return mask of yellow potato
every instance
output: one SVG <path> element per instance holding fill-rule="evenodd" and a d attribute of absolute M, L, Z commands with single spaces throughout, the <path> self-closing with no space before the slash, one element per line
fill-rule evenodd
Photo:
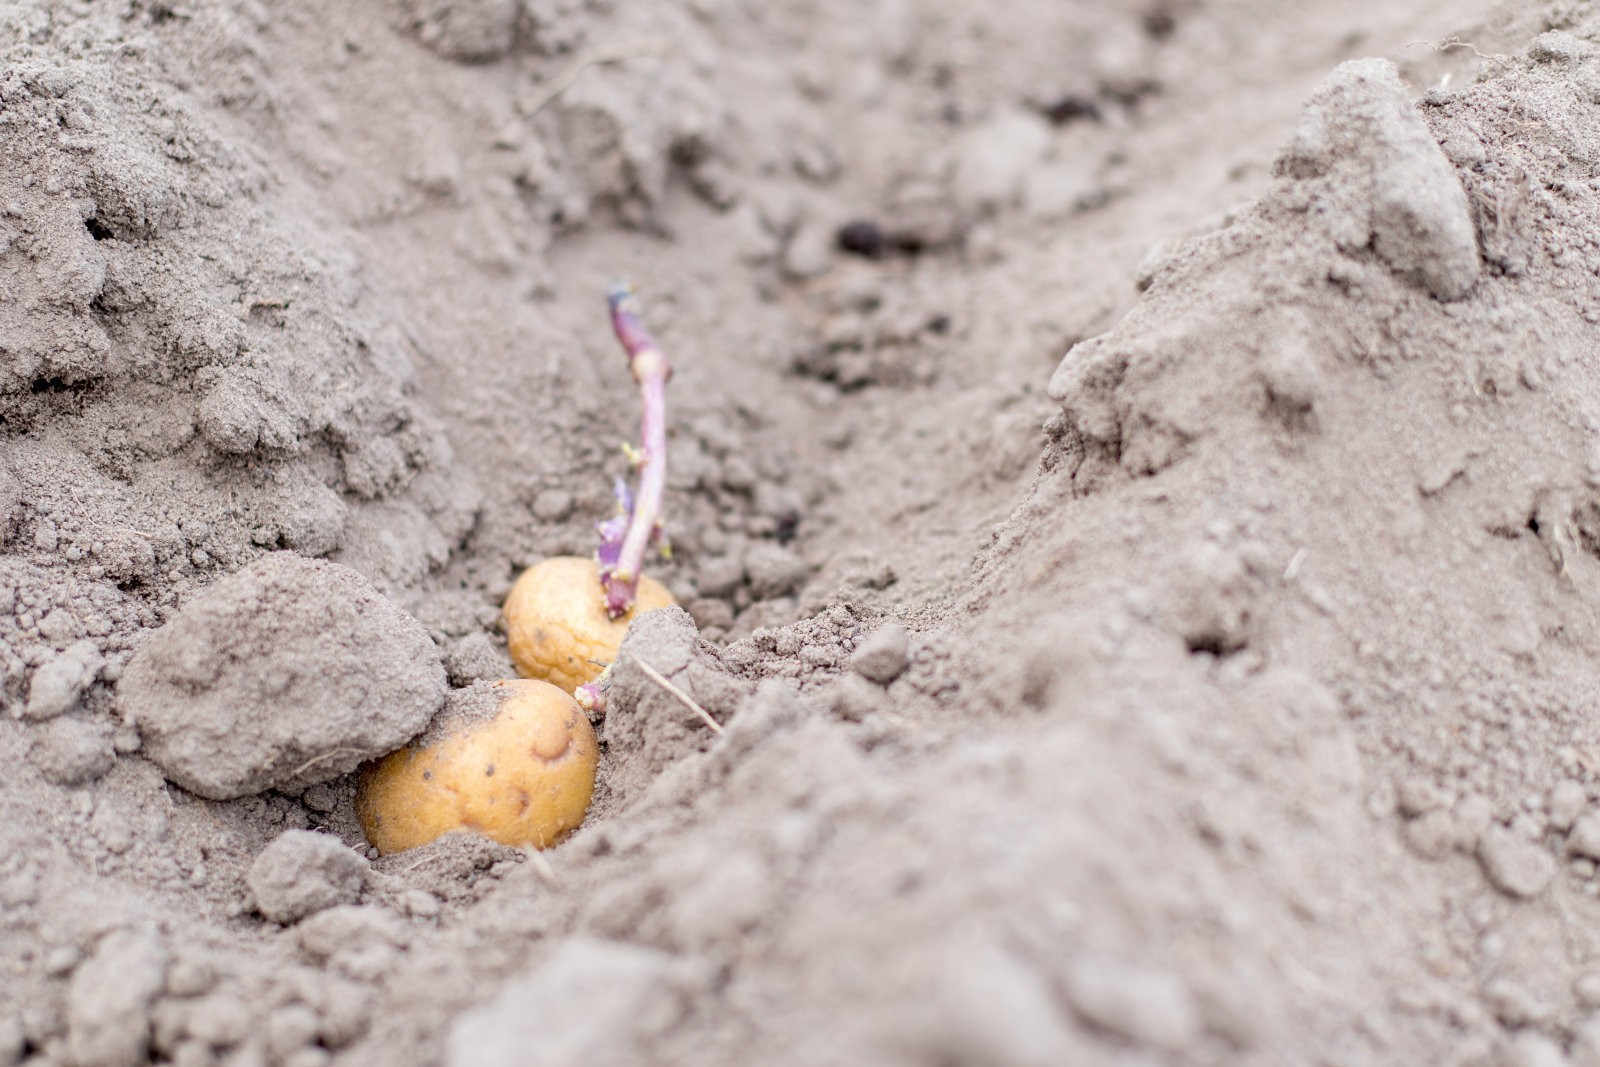
<path fill-rule="evenodd" d="M 550 681 L 568 692 L 598 677 L 614 659 L 631 620 L 640 613 L 675 604 L 674 598 L 660 583 L 645 575 L 639 580 L 635 605 L 628 613 L 615 620 L 607 618 L 597 564 L 591 557 L 551 557 L 527 569 L 516 581 L 505 602 L 503 612 L 510 656 L 521 675 Z"/>
<path fill-rule="evenodd" d="M 389 755 L 362 774 L 355 806 L 367 840 L 385 854 L 426 844 L 452 829 L 470 828 L 506 845 L 544 848 L 559 842 L 582 822 L 591 798 L 596 776 L 597 742 L 590 723 L 572 697 L 547 682 L 517 679 L 493 683 L 478 700 L 493 717 L 445 719 L 411 746 Z"/>

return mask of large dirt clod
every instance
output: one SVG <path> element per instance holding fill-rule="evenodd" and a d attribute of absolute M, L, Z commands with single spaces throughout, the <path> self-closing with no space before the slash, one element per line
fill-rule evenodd
<path fill-rule="evenodd" d="M 446 681 L 440 654 L 421 626 L 382 596 L 358 573 L 335 564 L 277 552 L 213 585 L 145 643 L 130 662 L 119 684 L 120 707 L 140 731 L 146 753 L 176 784 L 213 800 L 244 796 L 270 788 L 301 788 L 347 773 L 362 762 L 394 750 L 420 731 L 443 703 Z"/>
<path fill-rule="evenodd" d="M 1315 212 L 1341 246 L 1353 251 L 1370 245 L 1396 273 L 1418 284 L 1443 301 L 1465 297 L 1478 277 L 1479 259 L 1473 222 L 1460 180 L 1410 99 L 1392 63 L 1378 58 L 1347 62 L 1336 68 L 1309 102 L 1290 143 L 1277 162 L 1279 172 L 1295 179 L 1323 179 L 1312 194 Z"/>

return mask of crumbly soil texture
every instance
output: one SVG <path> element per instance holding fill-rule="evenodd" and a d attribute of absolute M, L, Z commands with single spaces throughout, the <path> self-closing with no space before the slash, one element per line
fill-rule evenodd
<path fill-rule="evenodd" d="M 8 0 L 0 26 L 0 1067 L 622 1064 L 1600 1064 L 1600 11 L 1585 0 L 1124 0 L 651 0 Z M 466 829 L 394 856 L 368 849 L 353 811 L 362 766 L 425 732 L 474 683 L 512 676 L 498 607 L 520 570 L 549 555 L 591 553 L 639 406 L 604 312 L 607 283 L 622 278 L 673 364 L 663 580 L 681 604 L 636 621 L 609 677 L 596 797 L 580 830 L 543 853 L 501 846 Z"/>

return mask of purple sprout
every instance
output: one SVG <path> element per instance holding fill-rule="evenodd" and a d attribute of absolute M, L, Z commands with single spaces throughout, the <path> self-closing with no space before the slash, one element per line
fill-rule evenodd
<path fill-rule="evenodd" d="M 596 555 L 608 618 L 616 619 L 626 614 L 633 606 L 645 556 L 650 547 L 660 544 L 666 554 L 660 515 L 666 477 L 666 420 L 665 387 L 672 368 L 641 322 L 635 297 L 626 285 L 617 284 L 607 293 L 613 331 L 627 353 L 630 372 L 640 389 L 642 404 L 640 449 L 627 449 L 638 474 L 638 490 L 633 491 L 619 478 L 615 490 L 619 508 L 615 516 L 596 525 L 601 539 Z"/>

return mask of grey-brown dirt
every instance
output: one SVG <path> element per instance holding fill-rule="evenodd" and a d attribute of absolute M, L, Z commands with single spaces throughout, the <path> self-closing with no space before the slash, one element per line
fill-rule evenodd
<path fill-rule="evenodd" d="M 532 0 L 12 0 L 0 10 L 0 1067 L 322 1067 L 327 1064 L 1600 1064 L 1600 14 L 1580 0 L 839 2 Z M 587 823 L 558 849 L 528 854 L 465 832 L 380 860 L 360 838 L 351 768 L 461 688 L 509 671 L 497 608 L 520 568 L 548 554 L 590 552 L 638 403 L 604 320 L 605 283 L 628 277 L 674 366 L 665 581 L 685 607 L 643 620 L 626 643 L 602 722 L 600 784 Z M 652 679 L 643 662 L 704 706 L 720 733 Z"/>

